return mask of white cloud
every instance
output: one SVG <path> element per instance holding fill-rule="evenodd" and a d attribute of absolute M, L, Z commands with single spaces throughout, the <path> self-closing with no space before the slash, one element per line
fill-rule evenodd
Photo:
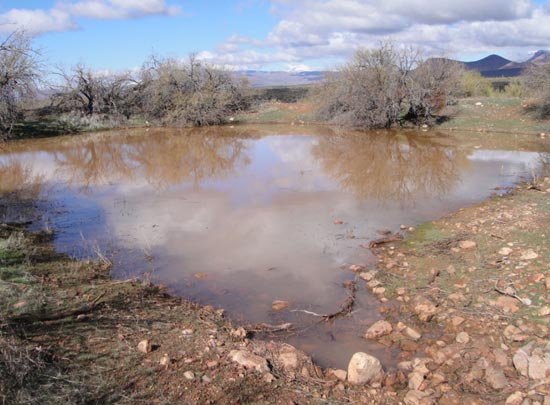
<path fill-rule="evenodd" d="M 38 9 L 34 10 L 18 9 L 12 9 L 7 12 L 0 15 L 0 32 L 11 32 L 22 29 L 30 35 L 38 35 L 47 32 L 56 32 L 73 30 L 79 27 L 70 17 L 66 12 L 55 9 L 48 11 Z"/>
<path fill-rule="evenodd" d="M 138 18 L 153 15 L 162 15 L 173 16 L 181 12 L 180 6 L 168 6 L 164 0 L 83 0 L 75 2 L 69 2 L 65 1 L 59 2 L 50 10 L 38 9 L 11 9 L 0 15 L 0 32 L 11 32 L 22 29 L 31 35 L 38 35 L 49 32 L 71 31 L 80 28 L 74 17 L 80 17 L 96 19 L 127 19 Z"/>
<path fill-rule="evenodd" d="M 72 15 L 82 17 L 98 19 L 122 19 L 137 18 L 150 15 L 173 15 L 177 14 L 181 11 L 179 7 L 166 5 L 164 0 L 85 0 L 74 3 L 58 3 L 56 7 L 66 11 Z"/>
<path fill-rule="evenodd" d="M 259 69 L 265 65 L 271 63 L 279 63 L 283 62 L 288 63 L 296 62 L 298 58 L 289 53 L 283 51 L 267 52 L 261 52 L 254 50 L 244 49 L 237 52 L 225 53 L 215 53 L 207 51 L 200 52 L 196 55 L 198 59 L 212 64 L 223 66 L 240 70 Z"/>
<path fill-rule="evenodd" d="M 437 2 L 428 0 L 272 0 L 272 13 L 280 19 L 263 40 L 250 40 L 235 36 L 229 39 L 209 56 L 216 60 L 225 60 L 228 65 L 245 52 L 249 56 L 254 54 L 255 49 L 262 50 L 261 57 L 257 58 L 256 65 L 285 62 L 281 58 L 281 54 L 286 54 L 293 64 L 309 63 L 311 59 L 332 61 L 345 59 L 359 47 L 371 47 L 389 39 L 395 42 L 420 47 L 427 54 L 456 56 L 464 53 L 499 52 L 519 54 L 532 49 L 547 48 L 550 35 L 550 1 L 538 6 L 529 0 L 441 0 Z M 232 53 L 231 57 L 226 57 L 225 52 Z M 274 57 L 269 60 L 270 53 Z"/>

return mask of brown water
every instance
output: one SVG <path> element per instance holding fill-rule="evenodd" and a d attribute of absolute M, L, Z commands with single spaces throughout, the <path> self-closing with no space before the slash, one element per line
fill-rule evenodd
<path fill-rule="evenodd" d="M 509 137 L 500 142 L 467 136 L 403 132 L 336 132 L 324 127 L 238 127 L 195 130 L 134 130 L 9 144 L 9 151 L 0 155 L 0 178 L 3 190 L 24 185 L 35 191 L 41 188 L 56 207 L 43 221 L 58 231 L 57 249 L 80 257 L 93 256 L 99 251 L 113 259 L 115 277 L 141 276 L 169 286 L 171 291 L 202 303 L 225 309 L 230 317 L 241 323 L 269 323 L 292 322 L 300 332 L 287 340 L 310 353 L 323 366 L 345 367 L 352 353 L 359 350 L 373 352 L 387 365 L 395 362 L 398 352 L 360 338 L 366 327 L 379 318 L 377 301 L 361 286 L 352 316 L 327 324 L 301 310 L 324 314 L 336 312 L 347 296 L 342 283 L 355 277 L 340 266 L 358 263 L 374 265 L 374 257 L 361 246 L 378 236 L 375 230 L 383 228 L 397 230 L 400 224 L 412 225 L 438 217 L 489 195 L 495 187 L 507 186 L 536 171 L 546 146 L 525 138 Z M 273 300 L 289 300 L 290 308 L 275 313 L 270 307 Z"/>

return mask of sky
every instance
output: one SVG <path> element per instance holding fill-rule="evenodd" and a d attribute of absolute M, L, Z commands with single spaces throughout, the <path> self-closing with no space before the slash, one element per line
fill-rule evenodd
<path fill-rule="evenodd" d="M 80 62 L 95 70 L 119 71 L 139 68 L 150 55 L 185 58 L 193 52 L 200 59 L 232 69 L 304 71 L 333 69 L 342 64 L 360 47 L 375 47 L 388 40 L 398 45 L 420 47 L 426 55 L 451 57 L 462 60 L 473 60 L 495 53 L 516 61 L 524 61 L 538 49 L 550 49 L 550 0 L 259 0 L 0 0 L 0 38 L 16 30 L 26 30 L 48 65 L 68 68 Z"/>

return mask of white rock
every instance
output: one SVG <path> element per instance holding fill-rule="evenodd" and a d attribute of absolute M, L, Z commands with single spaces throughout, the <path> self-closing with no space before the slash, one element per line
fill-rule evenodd
<path fill-rule="evenodd" d="M 520 258 L 520 260 L 533 260 L 539 257 L 539 255 L 531 249 L 529 249 L 523 253 Z"/>
<path fill-rule="evenodd" d="M 299 361 L 298 362 L 298 357 L 295 351 L 286 351 L 279 354 L 278 358 L 282 365 L 284 369 L 295 369 L 298 367 Z"/>
<path fill-rule="evenodd" d="M 233 350 L 229 352 L 229 357 L 235 362 L 239 364 L 247 369 L 254 369 L 260 372 L 265 372 L 269 371 L 268 365 L 266 359 L 249 352 L 245 350 Z"/>
<path fill-rule="evenodd" d="M 408 385 L 409 389 L 414 390 L 418 390 L 423 382 L 425 377 L 422 373 L 414 371 L 409 376 L 409 380 Z"/>
<path fill-rule="evenodd" d="M 187 380 L 194 380 L 195 376 L 193 372 L 191 371 L 187 371 L 183 374 L 184 376 Z"/>
<path fill-rule="evenodd" d="M 347 378 L 350 383 L 359 385 L 360 384 L 366 384 L 380 382 L 383 376 L 383 370 L 380 361 L 375 357 L 363 352 L 357 352 L 352 357 L 348 365 L 348 371 Z"/>
<path fill-rule="evenodd" d="M 151 342 L 149 340 L 145 339 L 141 341 L 138 344 L 137 348 L 139 352 L 143 353 L 147 353 L 151 352 L 152 348 Z"/>
<path fill-rule="evenodd" d="M 455 340 L 458 343 L 464 344 L 469 342 L 470 340 L 469 334 L 465 332 L 461 332 L 459 333 L 458 333 Z"/>
<path fill-rule="evenodd" d="M 459 248 L 465 250 L 470 250 L 475 249 L 477 245 L 476 242 L 468 240 L 464 241 L 460 241 L 459 244 Z"/>
<path fill-rule="evenodd" d="M 498 252 L 500 255 L 507 256 L 512 253 L 513 250 L 511 248 L 507 247 L 502 247 Z"/>
<path fill-rule="evenodd" d="M 524 397 L 523 393 L 519 392 L 521 391 L 517 391 L 512 394 L 506 399 L 505 405 L 521 405 L 522 402 Z"/>

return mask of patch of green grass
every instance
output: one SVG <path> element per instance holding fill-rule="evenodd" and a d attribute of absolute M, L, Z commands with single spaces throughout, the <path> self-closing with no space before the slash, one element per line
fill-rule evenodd
<path fill-rule="evenodd" d="M 449 236 L 431 222 L 427 222 L 417 226 L 415 232 L 411 234 L 409 234 L 405 240 L 405 243 L 408 247 L 428 244 L 436 241 L 443 240 Z"/>
<path fill-rule="evenodd" d="M 19 267 L 0 267 L 0 280 L 4 281 L 8 281 L 12 283 L 26 283 L 29 281 L 28 275 L 24 270 Z"/>
<path fill-rule="evenodd" d="M 51 118 L 33 121 L 26 121 L 16 124 L 13 130 L 13 134 L 16 139 L 29 138 L 40 138 L 57 136 L 77 133 L 81 131 L 81 128 L 66 121 Z"/>
<path fill-rule="evenodd" d="M 20 264 L 24 261 L 25 257 L 24 253 L 20 251 L 6 250 L 0 250 L 0 265 L 5 265 L 10 266 Z"/>

